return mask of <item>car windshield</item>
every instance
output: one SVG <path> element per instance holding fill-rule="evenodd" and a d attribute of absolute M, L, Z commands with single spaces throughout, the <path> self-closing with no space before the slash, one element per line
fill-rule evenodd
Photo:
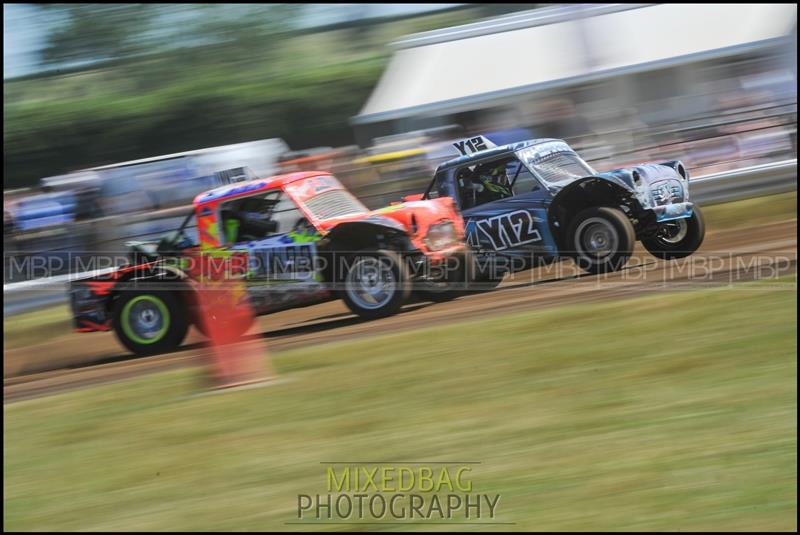
<path fill-rule="evenodd" d="M 532 172 L 548 183 L 554 185 L 560 185 L 581 178 L 595 174 L 594 170 L 564 143 L 554 142 L 525 148 L 516 152 L 518 156 Z"/>
<path fill-rule="evenodd" d="M 177 230 L 178 235 L 183 235 L 194 246 L 199 245 L 199 241 L 194 208 L 187 215 Z"/>

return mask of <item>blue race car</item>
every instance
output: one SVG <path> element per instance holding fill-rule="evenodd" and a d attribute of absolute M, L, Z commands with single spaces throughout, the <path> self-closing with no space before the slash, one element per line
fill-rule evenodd
<path fill-rule="evenodd" d="M 463 155 L 439 165 L 423 199 L 448 196 L 456 200 L 465 220 L 467 236 L 479 269 L 474 278 L 491 287 L 499 283 L 506 273 L 565 258 L 571 258 L 586 272 L 601 273 L 619 270 L 627 263 L 637 240 L 654 256 L 664 259 L 687 257 L 698 249 L 704 238 L 704 221 L 699 206 L 689 201 L 689 173 L 680 161 L 641 165 L 598 174 L 563 141 L 555 139 L 536 139 L 497 147 L 481 136 L 453 144 Z"/>

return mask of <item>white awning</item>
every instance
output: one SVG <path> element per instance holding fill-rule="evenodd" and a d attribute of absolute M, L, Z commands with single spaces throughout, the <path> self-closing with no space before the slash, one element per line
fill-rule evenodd
<path fill-rule="evenodd" d="M 518 19 L 497 26 L 496 32 L 487 23 L 443 30 L 437 35 L 412 36 L 399 44 L 412 47 L 398 50 L 359 115 L 353 119 L 353 124 L 364 124 L 430 113 L 454 112 L 473 108 L 478 104 L 541 89 L 727 55 L 781 43 L 787 40 L 796 24 L 797 5 L 784 4 L 659 4 L 633 9 L 622 7 L 599 10 L 598 6 L 573 8 L 591 10 L 584 16 L 566 18 L 561 11 L 546 24 L 539 17 L 526 25 Z"/>

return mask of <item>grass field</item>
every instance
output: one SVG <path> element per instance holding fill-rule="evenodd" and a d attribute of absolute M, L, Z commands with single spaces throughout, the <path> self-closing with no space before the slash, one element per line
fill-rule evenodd
<path fill-rule="evenodd" d="M 68 305 L 64 304 L 4 317 L 4 349 L 11 349 L 38 343 L 44 341 L 46 338 L 70 333 L 72 329 L 72 316 Z"/>
<path fill-rule="evenodd" d="M 197 397 L 199 372 L 185 370 L 4 406 L 4 528 L 10 530 L 244 530 L 293 529 L 298 494 L 325 493 L 324 461 L 431 460 L 481 461 L 471 473 L 475 492 L 501 494 L 496 521 L 514 523 L 501 529 L 570 530 L 796 530 L 797 382 L 796 279 L 763 283 L 651 296 L 622 302 L 563 307 L 280 353 L 272 361 L 284 382 L 264 388 Z M 323 525 L 318 529 L 357 529 L 361 526 Z M 371 529 L 395 529 L 399 526 L 367 526 Z"/>
<path fill-rule="evenodd" d="M 707 231 L 722 230 L 775 222 L 797 217 L 797 190 L 789 192 L 773 195 L 750 198 L 738 201 L 719 204 L 703 207 L 703 212 L 706 219 Z"/>
<path fill-rule="evenodd" d="M 711 206 L 704 208 L 708 232 L 786 220 L 797 216 L 797 191 L 782 194 L 759 197 Z M 71 318 L 68 306 L 61 305 L 49 308 L 12 316 L 4 319 L 4 349 L 11 349 L 21 347 L 41 341 L 43 336 L 51 338 L 55 335 L 71 333 Z"/>

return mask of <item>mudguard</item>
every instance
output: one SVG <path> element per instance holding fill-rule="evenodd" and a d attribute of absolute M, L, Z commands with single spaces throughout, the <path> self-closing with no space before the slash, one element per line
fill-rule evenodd
<path fill-rule="evenodd" d="M 597 178 L 607 180 L 626 189 L 632 193 L 643 209 L 655 211 L 657 222 L 688 217 L 692 215 L 692 204 L 689 200 L 688 173 L 682 163 L 678 161 L 674 161 L 663 164 L 641 164 L 633 167 L 618 169 L 598 174 Z"/>
<path fill-rule="evenodd" d="M 417 249 L 433 256 L 433 261 L 442 255 L 448 255 L 461 250 L 466 250 L 465 241 L 465 224 L 452 198 L 444 197 L 428 200 L 416 200 L 393 204 L 371 213 L 392 219 L 401 226 Z M 453 226 L 456 236 L 456 243 L 442 251 L 432 251 L 425 239 L 432 227 L 449 221 Z"/>
<path fill-rule="evenodd" d="M 332 228 L 325 237 L 334 249 L 353 251 L 365 248 L 385 248 L 389 243 L 404 244 L 403 249 L 407 250 L 411 248 L 405 228 L 399 223 L 389 218 L 377 216 L 370 216 L 360 220 L 343 222 Z"/>

